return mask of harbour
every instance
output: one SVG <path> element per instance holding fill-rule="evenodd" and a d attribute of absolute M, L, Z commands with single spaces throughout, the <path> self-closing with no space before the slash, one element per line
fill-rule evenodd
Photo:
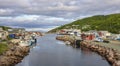
<path fill-rule="evenodd" d="M 110 66 L 108 62 L 106 60 L 102 60 L 104 59 L 99 55 L 93 52 L 85 50 L 81 50 L 80 48 L 78 49 L 74 48 L 71 46 L 66 45 L 64 42 L 58 40 L 57 41 L 55 37 L 58 35 L 54 34 L 47 34 L 49 35 L 42 36 L 42 37 L 38 39 L 37 45 L 33 48 L 31 48 L 29 55 L 24 58 L 21 63 L 20 63 L 15 66 L 80 66 L 78 65 L 83 66 Z"/>

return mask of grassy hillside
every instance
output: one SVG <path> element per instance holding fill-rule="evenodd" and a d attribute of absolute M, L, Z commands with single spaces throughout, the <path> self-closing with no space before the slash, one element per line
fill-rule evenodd
<path fill-rule="evenodd" d="M 0 28 L 3 28 L 3 30 L 6 30 L 11 28 L 12 27 L 0 26 Z"/>
<path fill-rule="evenodd" d="M 83 30 L 81 31 L 95 30 L 107 30 L 113 33 L 119 33 L 120 29 L 120 14 L 112 14 L 108 15 L 98 15 L 90 17 L 89 17 L 82 19 L 77 20 L 69 24 L 64 25 L 54 29 L 48 32 L 56 32 L 58 30 L 65 28 L 75 28 Z M 78 26 L 73 26 L 76 25 Z"/>
<path fill-rule="evenodd" d="M 0 55 L 8 49 L 8 48 L 7 44 L 3 43 L 0 43 Z"/>

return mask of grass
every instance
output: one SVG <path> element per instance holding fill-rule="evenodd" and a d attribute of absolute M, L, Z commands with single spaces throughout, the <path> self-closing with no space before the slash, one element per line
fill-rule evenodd
<path fill-rule="evenodd" d="M 113 42 L 112 40 L 110 43 L 97 42 L 92 42 L 93 44 L 97 44 L 103 46 L 115 49 L 119 51 L 120 53 L 120 42 L 116 41 Z"/>
<path fill-rule="evenodd" d="M 0 43 L 0 55 L 8 49 L 8 47 L 6 43 Z"/>

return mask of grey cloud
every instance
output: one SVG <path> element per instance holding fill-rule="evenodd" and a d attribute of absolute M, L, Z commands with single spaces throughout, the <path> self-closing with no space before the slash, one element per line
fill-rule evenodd
<path fill-rule="evenodd" d="M 23 7 L 27 7 L 31 6 L 30 1 L 28 0 L 0 0 L 0 8 L 16 8 L 20 7 L 18 8 Z"/>
<path fill-rule="evenodd" d="M 76 15 L 76 13 L 81 14 L 87 13 L 84 15 L 89 15 L 89 12 L 91 15 L 92 11 L 94 13 L 98 13 L 102 11 L 103 12 L 110 12 L 107 10 L 110 10 L 114 12 L 116 12 L 116 10 L 118 11 L 120 7 L 119 8 L 119 3 L 120 1 L 118 0 L 95 0 L 97 1 L 89 0 L 70 0 L 72 1 L 68 0 L 59 0 L 61 1 L 55 0 L 3 0 L 5 1 L 0 1 L 0 5 L 1 9 L 3 7 L 10 8 L 15 11 L 13 12 L 15 13 L 11 13 L 11 15 L 15 14 L 16 15 L 27 14 L 31 15 L 32 14 L 52 16 L 59 17 L 65 17 L 72 18 L 68 16 L 73 16 L 75 18 L 79 16 L 80 15 Z M 69 14 L 72 13 L 71 15 Z M 8 15 L 10 15 L 9 13 Z"/>
<path fill-rule="evenodd" d="M 88 16 L 95 15 L 105 14 L 116 13 L 120 13 L 120 4 L 119 6 L 120 0 L 0 0 L 0 25 L 6 25 L 19 26 L 28 28 L 31 27 L 35 27 L 37 28 L 41 26 L 58 26 L 64 24 L 69 23 L 76 19 L 81 18 Z M 32 19 L 30 16 L 28 15 L 32 15 Z M 24 16 L 22 15 L 27 15 L 29 16 Z M 37 15 L 37 17 L 33 16 L 36 15 Z M 25 17 L 26 18 L 21 18 L 21 17 Z M 5 24 L 8 23 L 10 24 Z"/>
<path fill-rule="evenodd" d="M 39 15 L 24 15 L 24 16 L 10 17 L 0 17 L 0 25 L 14 26 L 22 27 L 29 28 L 35 27 L 36 28 L 47 26 L 58 26 L 71 22 L 69 21 L 74 21 L 71 19 L 67 19 L 54 17 Z"/>

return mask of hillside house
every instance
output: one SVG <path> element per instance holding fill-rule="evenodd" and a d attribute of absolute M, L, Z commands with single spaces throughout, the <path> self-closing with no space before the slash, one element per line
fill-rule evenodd
<path fill-rule="evenodd" d="M 16 39 L 23 38 L 24 38 L 25 34 L 25 29 L 23 28 L 11 28 L 13 29 L 8 29 L 9 35 L 9 37 L 14 38 L 18 38 Z"/>
<path fill-rule="evenodd" d="M 79 36 L 77 35 L 81 34 L 81 30 L 75 29 L 63 29 L 59 31 L 59 34 L 65 34 L 70 35 L 74 35 Z"/>
<path fill-rule="evenodd" d="M 0 28 L 0 31 L 3 31 L 3 28 Z"/>
<path fill-rule="evenodd" d="M 99 31 L 98 33 L 100 37 L 101 37 L 105 39 L 109 38 L 111 35 L 111 33 L 107 31 Z"/>
<path fill-rule="evenodd" d="M 82 39 L 85 40 L 94 40 L 96 38 L 94 33 L 82 33 L 81 36 Z"/>
<path fill-rule="evenodd" d="M 0 39 L 3 40 L 7 40 L 8 32 L 6 31 L 0 31 Z"/>
<path fill-rule="evenodd" d="M 120 34 L 112 34 L 111 37 L 112 40 L 120 40 Z"/>

